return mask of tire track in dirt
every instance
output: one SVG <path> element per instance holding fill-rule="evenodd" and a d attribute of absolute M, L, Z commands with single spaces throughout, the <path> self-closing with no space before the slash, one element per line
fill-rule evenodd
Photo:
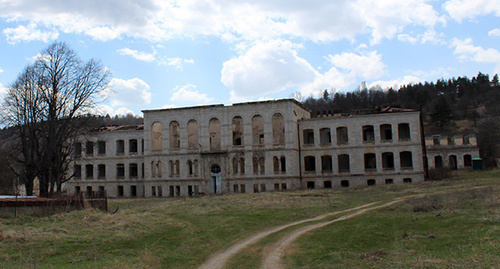
<path fill-rule="evenodd" d="M 223 268 L 229 259 L 243 249 L 251 245 L 256 243 L 265 237 L 269 235 L 280 231 L 287 228 L 297 225 L 309 222 L 316 221 L 332 216 L 369 207 L 380 202 L 374 202 L 367 204 L 363 205 L 349 209 L 344 210 L 330 213 L 323 214 L 313 218 L 297 221 L 274 228 L 261 232 L 252 235 L 234 244 L 224 251 L 216 254 L 211 257 L 203 264 L 198 268 L 203 269 Z"/>
<path fill-rule="evenodd" d="M 382 205 L 364 208 L 353 213 L 348 214 L 340 217 L 334 220 L 330 221 L 323 222 L 303 227 L 291 232 L 286 235 L 275 244 L 271 249 L 267 251 L 268 254 L 264 257 L 261 268 L 268 269 L 280 269 L 284 267 L 281 260 L 288 246 L 299 237 L 304 234 L 312 230 L 320 228 L 331 224 L 339 221 L 346 220 L 365 213 L 369 211 L 389 206 L 407 199 L 395 199 L 395 200 Z"/>

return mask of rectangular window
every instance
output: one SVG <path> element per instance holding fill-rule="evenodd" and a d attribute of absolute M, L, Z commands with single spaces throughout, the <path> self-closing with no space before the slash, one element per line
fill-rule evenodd
<path fill-rule="evenodd" d="M 365 155 L 364 153 L 364 158 L 365 170 L 369 170 L 376 169 L 376 158 L 374 153 L 366 153 Z"/>
<path fill-rule="evenodd" d="M 411 140 L 410 127 L 408 123 L 401 123 L 399 124 L 398 125 L 398 132 L 399 140 Z"/>
<path fill-rule="evenodd" d="M 105 164 L 99 164 L 98 167 L 98 178 L 105 178 L 106 176 L 106 168 Z"/>
<path fill-rule="evenodd" d="M 124 178 L 125 176 L 125 168 L 124 164 L 117 164 L 116 169 L 116 174 L 117 178 Z"/>
<path fill-rule="evenodd" d="M 322 172 L 332 172 L 333 168 L 332 167 L 332 156 L 330 155 L 323 155 L 325 156 L 321 156 L 322 170 Z"/>
<path fill-rule="evenodd" d="M 117 186 L 117 193 L 118 191 L 117 196 L 119 197 L 123 197 L 124 195 L 124 187 L 122 186 Z"/>
<path fill-rule="evenodd" d="M 303 133 L 304 145 L 314 145 L 314 130 L 312 129 L 306 129 L 302 131 L 304 132 Z"/>
<path fill-rule="evenodd" d="M 93 166 L 92 164 L 88 164 L 85 166 L 86 170 L 86 178 L 93 178 L 94 176 Z"/>
<path fill-rule="evenodd" d="M 412 168 L 413 166 L 412 157 L 412 153 L 409 151 L 404 151 L 400 153 L 400 156 L 401 168 Z"/>
<path fill-rule="evenodd" d="M 77 178 L 81 178 L 82 173 L 81 169 L 81 165 L 74 165 L 74 177 Z"/>
<path fill-rule="evenodd" d="M 374 141 L 374 127 L 371 125 L 367 125 L 362 127 L 363 142 L 368 143 L 373 143 Z"/>
<path fill-rule="evenodd" d="M 305 167 L 305 171 L 316 171 L 315 157 L 313 156 L 305 156 L 304 161 Z"/>
<path fill-rule="evenodd" d="M 106 153 L 106 142 L 104 141 L 98 141 L 98 154 L 101 155 L 107 154 Z"/>
<path fill-rule="evenodd" d="M 340 154 L 342 155 L 338 155 L 338 162 L 339 172 L 349 172 L 350 170 L 350 159 L 348 154 Z"/>
<path fill-rule="evenodd" d="M 380 125 L 380 132 L 381 140 L 384 141 L 389 141 L 393 139 L 392 132 L 392 126 L 389 124 L 382 124 L 384 125 Z"/>
<path fill-rule="evenodd" d="M 331 133 L 330 128 L 324 128 L 320 129 L 320 144 L 323 145 L 327 145 L 331 144 Z"/>
<path fill-rule="evenodd" d="M 74 144 L 74 148 L 75 152 L 74 151 L 75 157 L 81 157 L 82 151 L 82 143 L 78 142 Z"/>
<path fill-rule="evenodd" d="M 116 153 L 119 154 L 124 154 L 125 151 L 125 147 L 124 140 L 117 140 L 116 143 Z"/>
<path fill-rule="evenodd" d="M 347 127 L 339 127 L 336 129 L 337 139 L 337 144 L 340 145 L 348 144 L 348 131 Z"/>
<path fill-rule="evenodd" d="M 383 169 L 394 169 L 394 154 L 391 152 L 385 152 L 383 153 L 382 154 L 382 165 Z"/>
<path fill-rule="evenodd" d="M 94 149 L 94 143 L 91 141 L 87 141 L 86 144 L 86 155 L 90 156 L 93 155 Z"/>
<path fill-rule="evenodd" d="M 138 176 L 138 167 L 137 163 L 130 163 L 129 166 L 129 177 L 132 178 L 137 178 Z"/>
<path fill-rule="evenodd" d="M 129 142 L 129 153 L 137 153 L 138 151 L 138 143 L 136 139 L 130 139 Z"/>

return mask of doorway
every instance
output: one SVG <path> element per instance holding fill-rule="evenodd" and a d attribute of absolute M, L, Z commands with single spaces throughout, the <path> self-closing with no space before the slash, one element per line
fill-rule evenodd
<path fill-rule="evenodd" d="M 220 194 L 222 190 L 221 185 L 221 169 L 219 165 L 215 164 L 211 166 L 210 173 L 210 193 L 215 194 Z"/>

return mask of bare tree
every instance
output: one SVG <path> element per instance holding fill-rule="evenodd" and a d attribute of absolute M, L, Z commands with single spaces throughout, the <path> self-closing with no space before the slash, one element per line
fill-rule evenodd
<path fill-rule="evenodd" d="M 67 180 L 66 174 L 72 155 L 72 146 L 73 138 L 80 132 L 86 123 L 86 114 L 91 113 L 100 92 L 105 89 L 109 81 L 110 74 L 99 62 L 92 59 L 87 62 L 82 62 L 73 51 L 64 43 L 54 43 L 44 50 L 35 62 L 27 67 L 18 77 L 15 83 L 9 89 L 4 100 L 4 118 L 9 126 L 16 126 L 19 143 L 19 155 L 18 162 L 22 164 L 24 170 L 35 173 L 39 180 L 40 186 L 40 196 L 49 196 L 61 190 L 61 184 Z"/>

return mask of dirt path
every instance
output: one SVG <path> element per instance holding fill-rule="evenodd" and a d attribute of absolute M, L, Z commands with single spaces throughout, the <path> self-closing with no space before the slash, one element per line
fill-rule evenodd
<path fill-rule="evenodd" d="M 297 225 L 309 222 L 316 221 L 332 216 L 369 207 L 379 202 L 374 202 L 357 207 L 340 211 L 325 214 L 309 219 L 294 222 L 254 234 L 236 243 L 224 251 L 214 255 L 207 261 L 198 268 L 204 269 L 223 268 L 227 261 L 234 255 L 239 252 L 244 248 L 248 246 L 256 243 L 263 238 L 269 235 L 280 231 L 287 228 Z"/>
<path fill-rule="evenodd" d="M 399 202 L 405 199 L 398 199 L 391 202 L 382 205 L 365 208 L 349 214 L 343 216 L 331 221 L 323 222 L 306 226 L 291 232 L 285 236 L 279 241 L 270 249 L 266 252 L 268 253 L 264 258 L 262 263 L 261 268 L 268 269 L 277 269 L 284 268 L 283 264 L 281 263 L 281 259 L 285 252 L 288 246 L 300 236 L 312 230 L 323 227 L 332 223 L 348 219 L 365 213 L 369 211 L 388 206 Z"/>

